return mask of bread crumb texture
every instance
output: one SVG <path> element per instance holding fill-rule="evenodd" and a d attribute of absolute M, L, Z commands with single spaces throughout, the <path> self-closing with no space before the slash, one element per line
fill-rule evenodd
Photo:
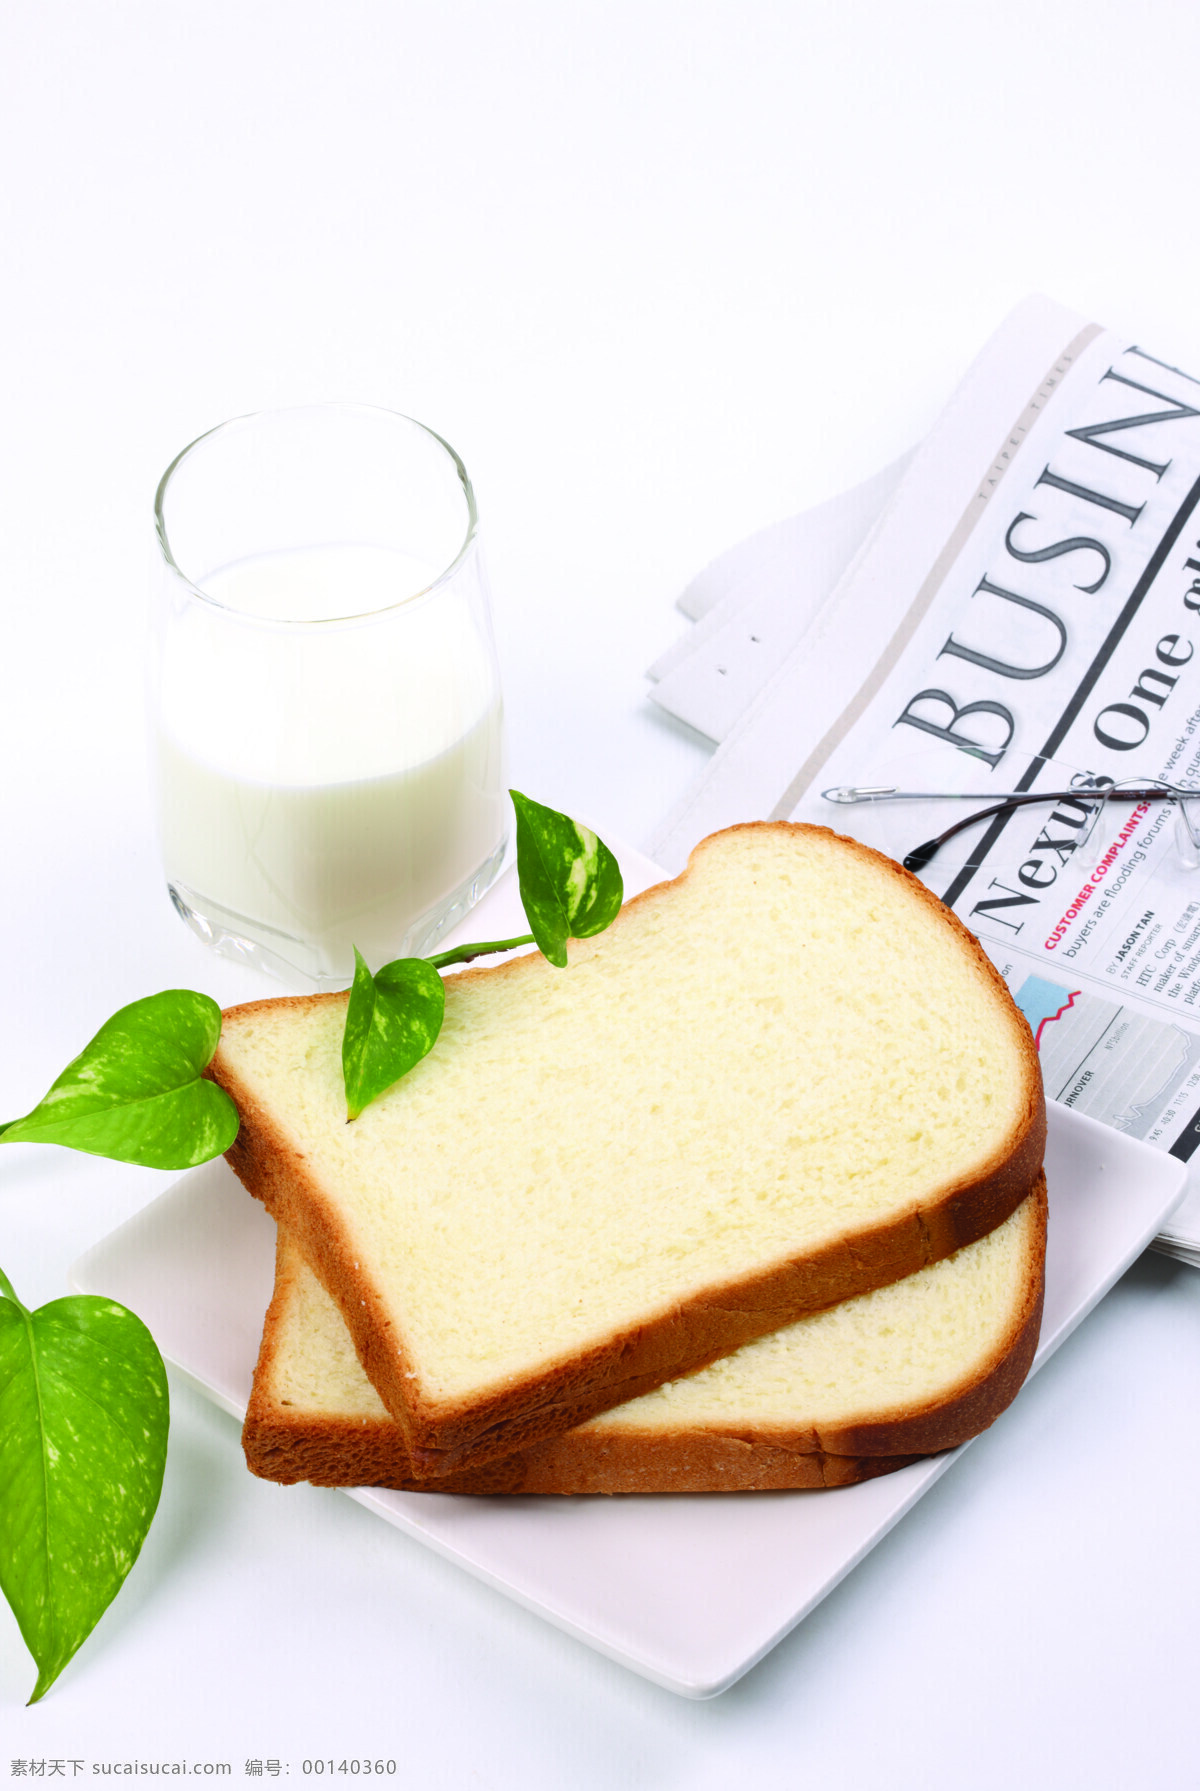
<path fill-rule="evenodd" d="M 734 1354 L 689 1377 L 672 1382 L 589 1421 L 582 1430 L 601 1432 L 746 1427 L 765 1428 L 882 1422 L 895 1413 L 943 1400 L 990 1363 L 1009 1342 L 1031 1275 L 1039 1265 L 1031 1257 L 1031 1235 L 1036 1226 L 1036 1199 L 1032 1196 L 990 1235 L 901 1281 L 833 1307 L 747 1344 Z"/>
<path fill-rule="evenodd" d="M 345 998 L 258 1004 L 231 1014 L 219 1051 L 223 1070 L 270 1109 L 278 1136 L 303 1157 L 306 1180 L 336 1201 L 348 1255 L 370 1267 L 374 1288 L 402 1327 L 407 1358 L 429 1396 L 446 1401 L 507 1382 L 717 1286 L 913 1207 L 1006 1156 L 1031 1109 L 1029 1034 L 982 955 L 936 903 L 887 862 L 820 830 L 753 826 L 716 836 L 696 852 L 689 874 L 634 901 L 605 936 L 572 944 L 569 969 L 558 972 L 538 956 L 448 978 L 444 1030 L 431 1056 L 348 1126 L 339 1061 Z M 832 1398 L 837 1355 L 839 1410 L 844 1413 L 847 1361 L 866 1383 L 873 1370 L 856 1340 L 862 1321 L 845 1308 L 834 1345 L 813 1355 L 808 1398 Z M 792 1382 L 778 1336 L 756 1345 L 755 1396 L 766 1413 Z M 945 1302 L 929 1304 L 951 1355 L 970 1314 L 947 1264 Z M 653 1415 L 665 1401 L 723 1401 L 697 1377 L 636 1402 Z M 1000 1247 L 980 1252 L 980 1276 L 1007 1273 Z"/>
<path fill-rule="evenodd" d="M 1010 1349 L 1040 1276 L 1042 1239 L 1039 1198 L 1035 1193 L 991 1234 L 900 1282 L 840 1304 L 752 1342 L 715 1364 L 587 1421 L 574 1432 L 576 1437 L 676 1436 L 704 1429 L 790 1432 L 867 1422 L 882 1423 L 908 1411 L 929 1409 L 975 1381 Z M 277 1332 L 268 1365 L 260 1367 L 259 1392 L 278 1416 L 288 1412 L 300 1427 L 322 1421 L 392 1426 L 390 1416 L 362 1369 L 338 1309 L 294 1244 L 284 1239 L 280 1254 L 281 1295 L 277 1294 Z"/>

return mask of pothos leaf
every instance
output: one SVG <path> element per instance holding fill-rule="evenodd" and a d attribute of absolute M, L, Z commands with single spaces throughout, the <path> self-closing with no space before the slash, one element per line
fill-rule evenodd
<path fill-rule="evenodd" d="M 220 1033 L 221 1013 L 213 999 L 190 990 L 170 990 L 132 1003 L 112 1016 L 55 1082 L 45 1097 L 30 1113 L 0 1129 L 0 1142 L 50 1142 L 90 1153 L 163 1169 L 188 1169 L 220 1154 L 232 1144 L 238 1129 L 237 1110 L 226 1093 L 201 1075 L 214 1053 Z"/>
<path fill-rule="evenodd" d="M 115 1597 L 137 1556 L 157 1506 L 165 1464 L 169 1414 L 168 1389 L 162 1359 L 147 1329 L 133 1313 L 109 1300 L 81 1295 L 56 1300 L 30 1314 L 0 1279 L 0 1555 L 0 1585 L 36 1663 L 39 1674 L 30 1702 L 37 1701 L 62 1671 Z"/>
<path fill-rule="evenodd" d="M 355 947 L 355 972 L 343 1035 L 342 1060 L 348 1119 L 355 1120 L 368 1104 L 398 1080 L 430 1051 L 440 1031 L 446 998 L 442 978 L 434 966 L 421 959 L 398 959 L 384 966 L 373 975 Z"/>
<path fill-rule="evenodd" d="M 519 889 L 532 935 L 453 948 L 426 960 L 400 958 L 373 975 L 355 948 L 355 970 L 343 1036 L 342 1059 L 348 1119 L 353 1119 L 431 1050 L 442 1025 L 446 992 L 437 970 L 447 965 L 533 942 L 556 967 L 567 966 L 566 939 L 589 937 L 604 930 L 618 914 L 624 892 L 616 857 L 589 829 L 515 791 L 510 791 L 516 812 Z"/>
<path fill-rule="evenodd" d="M 607 928 L 622 906 L 623 884 L 617 859 L 596 835 L 573 820 L 512 790 L 516 819 L 518 879 L 521 898 L 535 940 L 544 956 L 558 968 L 567 966 L 566 939 L 591 937 Z"/>

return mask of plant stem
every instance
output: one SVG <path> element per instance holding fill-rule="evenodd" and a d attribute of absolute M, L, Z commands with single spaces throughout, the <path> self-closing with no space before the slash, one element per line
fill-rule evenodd
<path fill-rule="evenodd" d="M 425 961 L 439 970 L 455 963 L 467 962 L 479 956 L 506 951 L 535 942 L 532 933 L 500 941 L 469 944 L 428 957 Z"/>

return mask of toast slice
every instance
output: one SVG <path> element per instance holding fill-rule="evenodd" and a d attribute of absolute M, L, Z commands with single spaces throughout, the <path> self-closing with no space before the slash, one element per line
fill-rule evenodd
<path fill-rule="evenodd" d="M 603 936 L 573 943 L 565 972 L 535 954 L 447 977 L 444 1029 L 433 1052 L 353 1123 L 346 1124 L 339 1057 L 346 996 L 312 996 L 253 1003 L 228 1011 L 210 1073 L 236 1100 L 243 1124 L 228 1161 L 294 1236 L 342 1312 L 365 1370 L 401 1429 L 415 1473 L 429 1477 L 503 1457 L 695 1369 L 809 1313 L 907 1276 L 995 1229 L 1031 1191 L 1041 1168 L 1046 1124 L 1038 1061 L 1027 1025 L 976 940 L 920 883 L 884 857 L 826 830 L 780 823 L 738 826 L 701 843 L 681 877 L 636 896 Z"/>
<path fill-rule="evenodd" d="M 593 1494 L 749 1491 L 840 1486 L 888 1472 L 965 1441 L 989 1426 L 1015 1397 L 1035 1353 L 1043 1298 L 1046 1209 L 1044 1183 L 996 1231 L 917 1274 L 774 1332 L 687 1378 L 672 1383 L 503 1460 L 434 1480 L 414 1480 L 402 1434 L 363 1371 L 338 1310 L 285 1228 L 279 1227 L 275 1284 L 243 1433 L 245 1455 L 252 1472 L 274 1481 L 466 1493 Z"/>

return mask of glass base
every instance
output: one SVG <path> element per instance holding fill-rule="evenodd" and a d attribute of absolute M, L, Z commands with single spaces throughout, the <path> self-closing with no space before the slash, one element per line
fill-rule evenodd
<path fill-rule="evenodd" d="M 344 962 L 331 962 L 328 950 L 241 916 L 173 881 L 168 881 L 168 894 L 177 913 L 199 939 L 219 956 L 254 968 L 278 981 L 325 991 L 347 988 L 354 977 L 353 944 L 346 942 Z M 439 942 L 463 919 L 496 879 L 505 858 L 507 840 L 503 838 L 493 853 L 473 875 L 412 924 L 392 956 L 397 957 L 430 955 Z"/>

